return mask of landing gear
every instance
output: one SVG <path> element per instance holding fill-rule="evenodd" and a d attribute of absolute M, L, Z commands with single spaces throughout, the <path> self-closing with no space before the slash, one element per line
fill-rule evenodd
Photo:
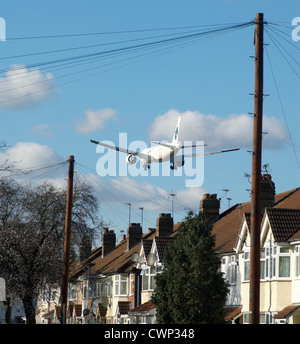
<path fill-rule="evenodd" d="M 170 159 L 170 169 L 173 170 L 177 170 L 177 167 L 175 166 L 174 159 Z"/>
<path fill-rule="evenodd" d="M 146 163 L 144 163 L 143 166 L 143 167 L 146 172 L 149 168 L 150 170 L 150 165 Z"/>

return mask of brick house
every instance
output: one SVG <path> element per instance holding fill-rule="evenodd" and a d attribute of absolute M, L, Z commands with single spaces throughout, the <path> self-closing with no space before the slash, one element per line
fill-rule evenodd
<path fill-rule="evenodd" d="M 80 259 L 72 264 L 70 270 L 68 322 L 95 323 L 155 323 L 155 306 L 150 301 L 155 285 L 155 276 L 163 268 L 163 258 L 166 248 L 174 242 L 179 224 L 174 224 L 170 214 L 159 214 L 156 227 L 143 234 L 140 224 L 130 224 L 127 230 L 127 236 L 123 236 L 121 241 L 117 246 L 115 233 L 107 228 L 103 231 L 102 246 L 91 251 L 91 246 L 87 243 L 81 245 Z M 276 194 L 275 185 L 270 175 L 262 175 L 261 263 L 261 297 L 260 301 L 261 323 L 300 323 L 300 188 Z M 198 209 L 209 218 L 213 227 L 212 232 L 216 239 L 216 249 L 220 255 L 222 272 L 230 284 L 230 291 L 227 302 L 225 319 L 229 323 L 249 323 L 249 274 L 250 222 L 251 202 L 238 203 L 220 214 L 220 201 L 215 194 L 204 194 Z M 76 306 L 80 316 L 74 312 Z"/>

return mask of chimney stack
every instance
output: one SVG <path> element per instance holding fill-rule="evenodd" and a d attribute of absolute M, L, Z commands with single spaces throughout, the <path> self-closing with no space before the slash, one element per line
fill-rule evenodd
<path fill-rule="evenodd" d="M 274 205 L 275 195 L 275 184 L 272 180 L 272 178 L 270 174 L 265 174 L 262 176 L 261 187 L 261 208 L 263 213 L 266 207 L 271 207 Z"/>
<path fill-rule="evenodd" d="M 91 255 L 92 246 L 91 239 L 87 234 L 80 239 L 79 246 L 79 258 L 80 262 L 81 262 L 86 259 Z"/>
<path fill-rule="evenodd" d="M 128 228 L 127 231 L 127 250 L 130 250 L 132 247 L 141 242 L 142 238 L 142 228 L 140 225 L 140 223 L 130 223 Z"/>
<path fill-rule="evenodd" d="M 113 230 L 110 230 L 106 227 L 104 227 L 104 232 L 102 236 L 102 257 L 103 257 L 113 250 L 115 248 L 116 242 L 116 235 Z"/>
<path fill-rule="evenodd" d="M 217 198 L 217 194 L 203 194 L 203 198 L 200 202 L 200 212 L 202 212 L 208 221 L 209 223 L 214 221 L 218 219 L 219 217 L 220 202 Z"/>
<path fill-rule="evenodd" d="M 157 219 L 156 223 L 157 233 L 156 235 L 161 237 L 162 236 L 169 236 L 173 231 L 173 218 L 172 218 L 170 213 L 160 213 L 158 218 Z"/>

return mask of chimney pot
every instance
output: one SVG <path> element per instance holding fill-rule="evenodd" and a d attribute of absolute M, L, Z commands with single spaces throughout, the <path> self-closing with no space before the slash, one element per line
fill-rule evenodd
<path fill-rule="evenodd" d="M 116 244 L 116 236 L 113 230 L 110 230 L 110 232 L 106 226 L 104 229 L 104 232 L 102 236 L 102 257 L 103 257 L 114 249 Z"/>
<path fill-rule="evenodd" d="M 129 250 L 134 246 L 140 242 L 141 242 L 142 238 L 142 228 L 140 225 L 140 223 L 130 223 L 130 224 L 127 230 L 127 250 Z"/>
<path fill-rule="evenodd" d="M 261 203 L 262 213 L 266 207 L 271 207 L 274 205 L 275 199 L 275 184 L 272 180 L 272 178 L 270 174 L 265 174 L 262 176 L 261 187 Z"/>
<path fill-rule="evenodd" d="M 212 222 L 218 219 L 219 217 L 220 202 L 217 198 L 217 194 L 203 194 L 203 198 L 200 202 L 200 212 L 202 212 L 209 222 Z"/>
<path fill-rule="evenodd" d="M 158 218 L 156 222 L 157 236 L 169 236 L 173 231 L 173 224 L 174 226 L 173 219 L 170 213 L 160 213 Z"/>

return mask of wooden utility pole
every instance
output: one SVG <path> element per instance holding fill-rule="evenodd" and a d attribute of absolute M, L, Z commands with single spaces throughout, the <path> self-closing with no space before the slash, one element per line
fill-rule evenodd
<path fill-rule="evenodd" d="M 255 23 L 255 78 L 254 111 L 253 136 L 252 169 L 252 187 L 251 204 L 250 245 L 250 324 L 259 324 L 260 298 L 260 239 L 261 217 L 261 173 L 262 139 L 263 96 L 263 31 L 264 19 L 262 13 L 257 13 Z"/>
<path fill-rule="evenodd" d="M 66 324 L 66 315 L 67 305 L 68 289 L 69 271 L 70 249 L 71 227 L 72 210 L 73 196 L 73 187 L 74 165 L 74 156 L 70 155 L 68 162 L 68 174 L 67 197 L 66 205 L 65 226 L 64 251 L 64 262 L 62 283 L 61 292 L 61 324 Z"/>

